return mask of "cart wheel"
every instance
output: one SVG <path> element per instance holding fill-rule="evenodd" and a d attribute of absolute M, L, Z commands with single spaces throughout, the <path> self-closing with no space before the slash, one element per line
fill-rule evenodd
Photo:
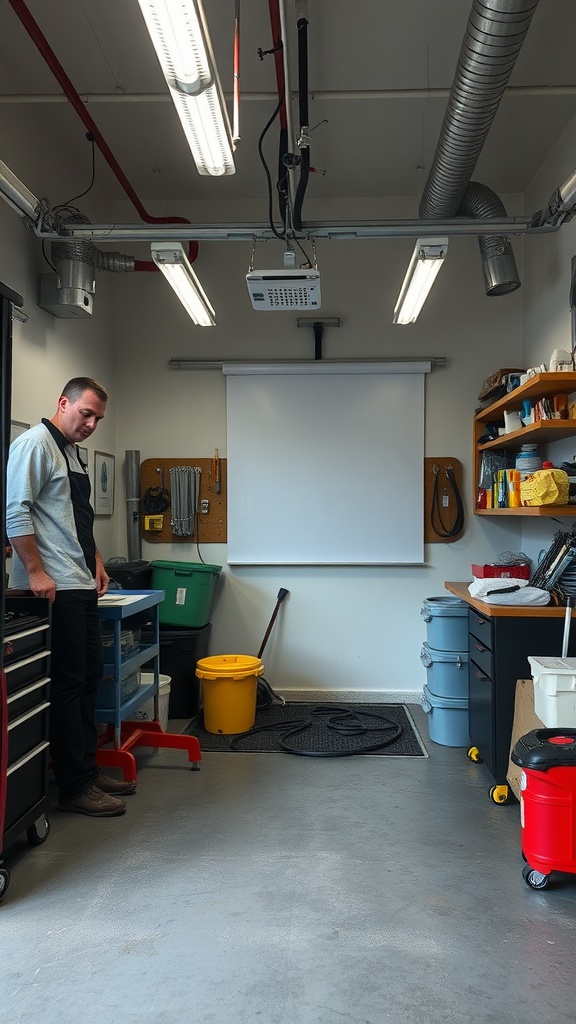
<path fill-rule="evenodd" d="M 50 823 L 46 816 L 44 814 L 38 819 L 28 828 L 26 833 L 29 843 L 34 846 L 38 846 L 45 842 L 50 832 Z"/>
<path fill-rule="evenodd" d="M 483 763 L 479 750 L 476 746 L 473 746 L 468 749 L 467 754 L 468 758 L 475 763 Z"/>
<path fill-rule="evenodd" d="M 2 900 L 8 888 L 10 880 L 10 874 L 7 868 L 3 867 L 0 867 L 0 900 Z"/>
<path fill-rule="evenodd" d="M 491 787 L 489 794 L 492 801 L 497 804 L 506 804 L 509 800 L 509 788 L 507 784 L 502 784 Z"/>
<path fill-rule="evenodd" d="M 190 770 L 193 771 L 199 771 L 201 768 L 201 762 L 192 762 Z"/>
<path fill-rule="evenodd" d="M 539 872 L 534 869 L 531 869 L 528 864 L 523 870 L 522 875 L 527 885 L 534 890 L 542 890 L 547 888 L 550 880 L 550 875 Z"/>

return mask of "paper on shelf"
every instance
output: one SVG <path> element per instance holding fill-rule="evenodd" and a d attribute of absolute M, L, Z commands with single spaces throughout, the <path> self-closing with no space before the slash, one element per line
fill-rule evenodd
<path fill-rule="evenodd" d="M 141 600 L 141 594 L 129 595 L 119 595 L 112 593 L 108 593 L 99 598 L 98 603 L 100 605 L 113 606 L 124 606 Z"/>

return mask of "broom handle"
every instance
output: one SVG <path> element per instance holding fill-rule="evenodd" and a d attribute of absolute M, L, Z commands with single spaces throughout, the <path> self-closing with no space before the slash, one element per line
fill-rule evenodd
<path fill-rule="evenodd" d="M 276 618 L 279 611 L 280 605 L 288 594 L 288 590 L 281 588 L 278 593 L 276 605 L 275 607 L 265 634 L 260 647 L 257 657 L 261 658 L 263 652 L 269 637 Z"/>
<path fill-rule="evenodd" d="M 569 637 L 571 618 L 572 596 L 567 597 L 567 601 L 564 624 L 564 629 L 562 649 L 562 655 L 563 659 L 567 656 Z"/>

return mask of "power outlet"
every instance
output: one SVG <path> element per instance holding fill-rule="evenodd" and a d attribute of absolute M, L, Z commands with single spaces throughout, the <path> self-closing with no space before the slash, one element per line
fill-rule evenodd
<path fill-rule="evenodd" d="M 209 499 L 203 498 L 205 499 L 201 499 L 200 506 L 200 510 L 201 514 L 205 514 L 209 513 L 209 507 L 210 503 Z"/>

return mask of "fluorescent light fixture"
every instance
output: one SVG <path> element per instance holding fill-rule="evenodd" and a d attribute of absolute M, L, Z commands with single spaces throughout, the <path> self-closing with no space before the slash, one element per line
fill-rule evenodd
<path fill-rule="evenodd" d="M 200 326 L 215 326 L 215 312 L 208 299 L 180 243 L 159 242 L 153 244 L 151 248 L 151 254 L 154 261 L 166 278 L 194 322 Z"/>
<path fill-rule="evenodd" d="M 39 201 L 30 191 L 13 173 L 4 162 L 0 160 L 0 196 L 21 216 L 26 216 L 33 220 L 35 219 L 36 211 L 39 205 Z"/>
<path fill-rule="evenodd" d="M 218 176 L 235 173 L 233 154 L 234 148 L 229 121 L 201 0 L 138 0 L 148 30 L 199 173 Z"/>
<path fill-rule="evenodd" d="M 447 253 L 448 243 L 448 237 L 432 237 L 417 240 L 411 260 L 394 310 L 393 323 L 405 324 L 415 322 L 422 308 Z"/>

